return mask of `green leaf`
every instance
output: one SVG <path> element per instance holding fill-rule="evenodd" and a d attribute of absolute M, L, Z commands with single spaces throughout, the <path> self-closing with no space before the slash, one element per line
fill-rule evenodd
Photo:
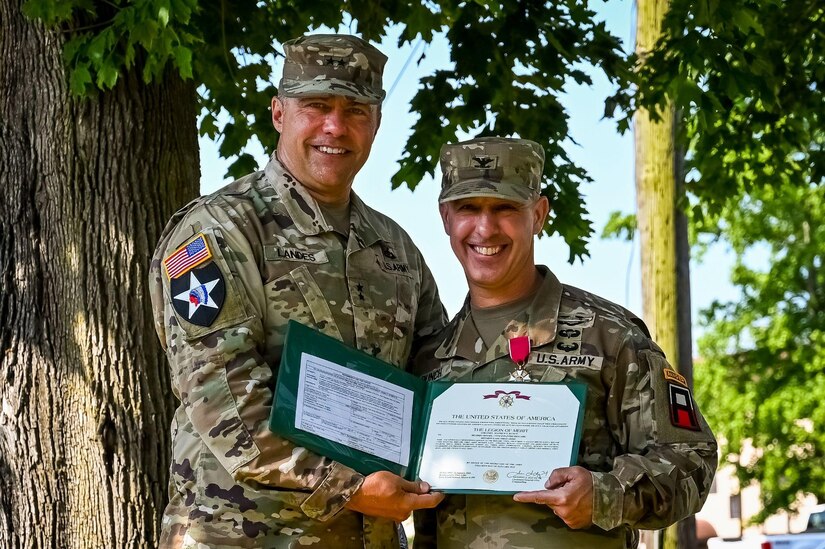
<path fill-rule="evenodd" d="M 628 241 L 633 241 L 637 229 L 637 218 L 635 214 L 627 214 L 617 211 L 610 212 L 610 214 L 601 235 L 602 239 L 622 239 Z"/>
<path fill-rule="evenodd" d="M 98 88 L 103 89 L 110 89 L 114 87 L 119 75 L 117 68 L 112 63 L 107 63 L 98 69 L 96 83 Z"/>
<path fill-rule="evenodd" d="M 91 61 L 95 64 L 101 63 L 104 57 L 108 52 L 110 41 L 112 37 L 112 33 L 110 29 L 107 29 L 90 40 L 86 49 L 85 53 Z"/>
<path fill-rule="evenodd" d="M 143 45 L 145 49 L 149 50 L 153 47 L 153 43 L 158 34 L 160 28 L 157 21 L 150 19 L 144 19 L 137 22 L 131 30 L 131 39 L 134 41 Z"/>
<path fill-rule="evenodd" d="M 173 53 L 176 64 L 180 71 L 181 76 L 186 79 L 190 79 L 193 75 L 192 68 L 192 50 L 186 47 L 178 46 L 173 49 Z"/>
<path fill-rule="evenodd" d="M 41 20 L 48 26 L 52 26 L 70 19 L 76 6 L 75 2 L 68 0 L 27 0 L 21 5 L 21 10 L 25 16 L 31 19 L 37 19 Z"/>
<path fill-rule="evenodd" d="M 765 32 L 764 28 L 757 18 L 756 12 L 746 8 L 735 9 L 733 15 L 733 20 L 738 27 L 740 31 L 746 33 L 752 30 L 758 34 L 764 36 Z"/>
<path fill-rule="evenodd" d="M 169 9 L 165 7 L 160 7 L 158 13 L 158 19 L 160 23 L 164 27 L 168 25 L 169 21 Z"/>
<path fill-rule="evenodd" d="M 207 136 L 212 139 L 214 139 L 218 132 L 218 129 L 216 123 L 217 122 L 216 118 L 213 114 L 209 113 L 202 118 L 200 123 L 199 132 L 200 136 Z"/>
<path fill-rule="evenodd" d="M 73 95 L 77 96 L 81 96 L 85 95 L 87 88 L 92 82 L 90 71 L 88 69 L 88 65 L 79 65 L 70 71 L 70 89 Z"/>
<path fill-rule="evenodd" d="M 158 20 L 163 27 L 168 26 L 170 17 L 170 10 L 171 6 L 169 0 L 161 0 L 157 3 L 159 3 L 157 15 L 158 16 Z"/>
<path fill-rule="evenodd" d="M 70 65 L 74 62 L 75 58 L 79 55 L 88 40 L 88 34 L 83 33 L 75 36 L 64 44 L 63 55 L 64 62 Z"/>

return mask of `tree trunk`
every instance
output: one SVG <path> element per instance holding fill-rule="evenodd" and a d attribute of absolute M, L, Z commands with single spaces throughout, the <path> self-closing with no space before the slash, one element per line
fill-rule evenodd
<path fill-rule="evenodd" d="M 635 115 L 635 134 L 637 217 L 641 240 L 642 281 L 644 318 L 654 338 L 664 351 L 674 368 L 692 379 L 689 282 L 689 254 L 686 219 L 677 206 L 677 178 L 682 177 L 682 163 L 675 148 L 675 114 L 671 105 L 666 105 L 655 122 L 648 111 L 640 110 Z M 636 51 L 642 61 L 653 48 L 661 34 L 663 18 L 669 6 L 668 0 L 637 0 Z M 692 517 L 667 529 L 664 536 L 664 548 L 694 549 L 695 545 L 695 521 Z M 647 546 L 657 549 L 662 546 L 657 541 Z"/>
<path fill-rule="evenodd" d="M 167 369 L 154 332 L 149 299 L 145 289 L 149 258 L 162 226 L 174 210 L 198 193 L 198 155 L 194 85 L 170 74 L 160 85 L 145 85 L 135 70 L 122 76 L 114 90 L 81 100 L 70 97 L 60 51 L 68 35 L 23 18 L 19 0 L 0 0 L 0 307 L 0 548 L 45 547 L 69 548 L 157 546 L 160 513 L 165 503 L 170 439 L 168 432 L 173 406 Z"/>

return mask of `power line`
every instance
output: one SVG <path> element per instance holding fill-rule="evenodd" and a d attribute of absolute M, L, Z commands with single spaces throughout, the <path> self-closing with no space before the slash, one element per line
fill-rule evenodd
<path fill-rule="evenodd" d="M 410 53 L 402 68 L 396 77 L 387 95 L 386 99 L 388 100 L 392 94 L 394 90 L 402 78 L 408 67 L 411 61 L 415 55 L 419 47 L 423 42 L 423 38 L 419 38 Z"/>

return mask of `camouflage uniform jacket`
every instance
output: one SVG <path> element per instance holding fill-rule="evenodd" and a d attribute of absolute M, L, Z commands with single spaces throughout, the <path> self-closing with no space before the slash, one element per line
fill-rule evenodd
<path fill-rule="evenodd" d="M 395 523 L 362 516 L 343 507 L 364 480 L 361 474 L 273 435 L 267 428 L 273 390 L 287 323 L 292 318 L 332 336 L 351 335 L 347 343 L 399 367 L 405 366 L 414 343 L 443 327 L 447 320 L 431 274 L 409 236 L 393 221 L 369 208 L 352 192 L 349 236 L 345 243 L 324 219 L 316 202 L 274 157 L 263 170 L 240 179 L 211 195 L 197 199 L 175 214 L 165 230 L 152 259 L 150 285 L 156 328 L 169 360 L 174 391 L 180 402 L 172 424 L 173 452 L 168 505 L 163 518 L 161 547 L 398 547 Z M 174 309 L 164 259 L 196 235 L 204 235 L 213 255 L 208 264 L 216 263 L 225 283 L 225 299 L 216 319 L 208 326 L 194 325 Z"/>
<path fill-rule="evenodd" d="M 661 350 L 651 341 L 642 322 L 626 309 L 582 290 L 561 284 L 551 272 L 540 266 L 544 281 L 528 309 L 511 321 L 491 349 L 486 349 L 471 319 L 469 301 L 445 329 L 423 348 L 416 358 L 413 371 L 428 378 L 467 381 L 506 381 L 515 367 L 507 352 L 508 337 L 530 335 L 532 350 L 526 368 L 532 381 L 580 380 L 588 384 L 583 429 L 577 464 L 591 471 L 594 485 L 593 526 L 583 530 L 570 530 L 547 506 L 514 502 L 511 496 L 449 495 L 435 512 L 416 512 L 416 547 L 456 548 L 552 547 L 557 548 L 625 548 L 638 546 L 638 528 L 659 529 L 698 511 L 707 496 L 717 464 L 717 447 L 714 436 L 698 410 L 691 416 L 693 429 L 677 427 L 671 422 L 670 384 L 692 405 L 693 401 L 682 377 L 670 369 Z"/>

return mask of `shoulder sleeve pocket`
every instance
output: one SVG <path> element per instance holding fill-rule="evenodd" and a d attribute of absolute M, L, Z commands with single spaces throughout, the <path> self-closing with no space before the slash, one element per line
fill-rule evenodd
<path fill-rule="evenodd" d="M 655 435 L 657 442 L 666 444 L 673 443 L 714 441 L 713 435 L 701 414 L 692 393 L 683 377 L 670 368 L 665 358 L 656 352 L 645 350 L 639 353 L 639 360 L 648 364 L 653 394 L 653 403 L 652 408 L 656 429 Z"/>
<path fill-rule="evenodd" d="M 165 296 L 186 340 L 198 339 L 222 329 L 240 324 L 251 318 L 251 306 L 241 290 L 231 267 L 228 263 L 216 237 L 219 230 L 210 228 L 198 232 L 164 257 L 164 282 Z M 195 254 L 200 254 L 205 260 L 190 260 Z M 202 244 L 206 246 L 200 250 Z"/>

